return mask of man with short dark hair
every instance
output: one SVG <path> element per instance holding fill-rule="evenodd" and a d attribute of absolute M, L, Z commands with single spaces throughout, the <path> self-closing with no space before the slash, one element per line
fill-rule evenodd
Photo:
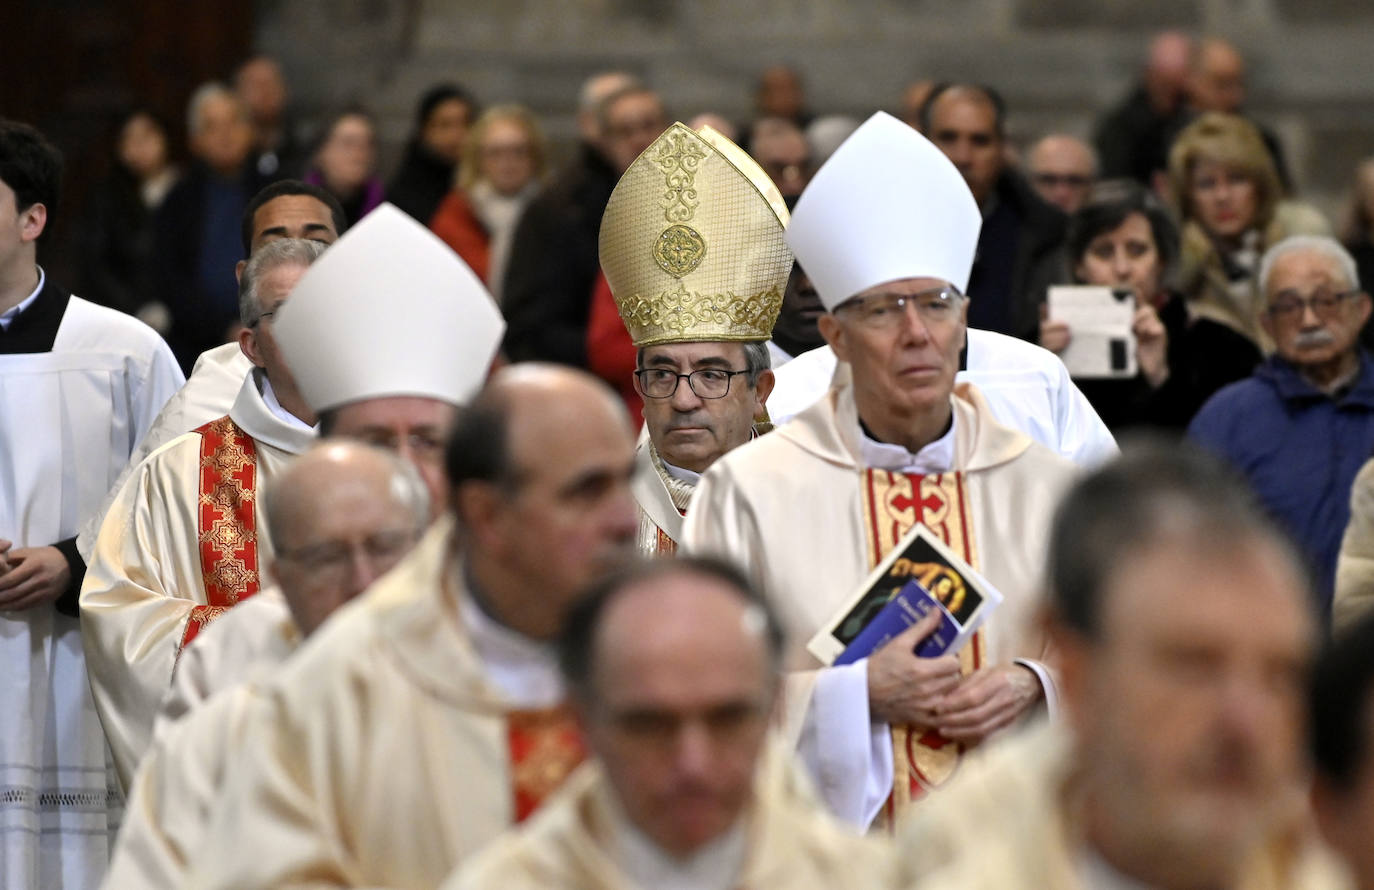
<path fill-rule="evenodd" d="M 582 769 L 531 823 L 497 841 L 445 885 L 458 890 L 560 887 L 576 890 L 610 887 L 884 887 L 892 884 L 890 850 L 838 826 L 807 789 L 788 753 L 768 738 L 769 717 L 778 695 L 782 632 L 766 601 L 732 565 L 690 557 L 644 565 L 601 581 L 573 608 L 560 643 L 560 661 L 577 717 L 595 761 Z"/>
<path fill-rule="evenodd" d="M 1315 666 L 1308 696 L 1309 744 L 1314 770 L 1312 800 L 1317 822 L 1327 842 L 1341 855 L 1352 872 L 1359 890 L 1374 888 L 1374 850 L 1367 840 L 1374 829 L 1374 708 L 1374 615 L 1365 614 L 1340 631 L 1319 657 Z"/>
<path fill-rule="evenodd" d="M 304 162 L 303 148 L 296 136 L 288 110 L 289 93 L 280 64 L 271 56 L 259 53 L 251 56 L 241 63 L 234 73 L 233 84 L 235 91 L 248 110 L 255 129 L 254 149 L 256 170 L 262 177 L 299 176 Z"/>
<path fill-rule="evenodd" d="M 1189 437 L 1230 462 L 1246 476 L 1271 514 L 1296 538 L 1315 573 L 1319 609 L 1329 621 L 1341 538 L 1350 519 L 1349 498 L 1358 471 L 1374 450 L 1374 363 L 1359 347 L 1358 334 L 1371 312 L 1370 297 L 1362 291 L 1352 257 L 1334 238 L 1295 235 L 1271 247 L 1260 263 L 1259 282 L 1266 304 L 1259 320 L 1277 349 L 1250 377 L 1222 389 L 1204 404 L 1188 428 Z"/>
<path fill-rule="evenodd" d="M 1001 96 L 989 87 L 969 84 L 943 84 L 934 89 L 921 110 L 922 132 L 947 155 L 963 175 L 983 217 L 976 258 L 968 283 L 970 326 L 1035 341 L 1038 335 L 1038 308 L 1046 288 L 1058 274 L 1058 249 L 1065 235 L 1066 219 L 1063 213 L 1040 198 L 1019 173 L 1007 165 L 1005 137 L 1005 106 Z"/>
<path fill-rule="evenodd" d="M 302 397 L 273 335 L 274 318 L 307 268 L 325 251 L 316 241 L 284 239 L 267 244 L 250 259 L 240 282 L 240 347 L 252 363 L 229 413 L 173 440 L 136 466 L 116 497 L 98 531 L 81 596 L 83 633 L 92 670 L 92 688 L 122 783 L 128 783 L 149 739 L 157 706 L 169 683 L 179 651 L 222 611 L 254 595 L 260 588 L 259 563 L 273 551 L 262 524 L 256 490 L 315 439 L 315 415 Z"/>
<path fill-rule="evenodd" d="M 117 819 L 118 788 L 107 787 L 103 732 L 94 714 L 77 618 L 77 597 L 87 567 L 74 541 L 80 525 L 97 510 L 111 479 L 120 471 L 162 405 L 184 381 L 170 349 L 154 331 L 131 317 L 68 294 L 37 263 L 37 244 L 55 221 L 63 162 L 56 148 L 34 128 L 0 118 L 0 669 L 6 677 L 0 702 L 0 842 L 0 885 L 19 887 L 94 886 L 104 871 Z"/>
<path fill-rule="evenodd" d="M 626 172 L 613 192 L 601 224 L 600 260 L 622 323 L 636 349 L 634 380 L 649 437 L 639 448 L 639 471 L 633 486 L 640 509 L 639 549 L 646 554 L 672 554 L 680 541 L 684 518 L 700 475 L 722 455 L 754 438 L 756 419 L 766 418 L 766 402 L 774 384 L 766 342 L 778 313 L 792 260 L 782 236 L 788 213 L 781 195 L 764 170 L 737 146 L 708 127 L 696 132 L 679 123 L 670 126 Z M 665 205 L 661 196 L 676 183 L 691 189 L 695 198 Z M 664 159 L 691 159 L 685 163 L 665 163 Z"/>
<path fill-rule="evenodd" d="M 614 91 L 600 97 L 596 107 L 596 143 L 584 146 L 577 162 L 546 188 L 525 210 L 514 235 L 503 294 L 503 310 L 509 325 L 504 352 L 513 361 L 536 360 L 553 361 L 580 367 L 588 367 L 587 334 L 594 292 L 599 282 L 598 241 L 601 219 L 616 182 L 640 153 L 661 134 L 668 124 L 659 95 L 636 82 L 616 78 L 605 81 Z"/>
<path fill-rule="evenodd" d="M 1057 511 L 1049 546 L 1047 624 L 1059 667 L 1063 723 L 1047 723 L 986 752 L 902 828 L 900 846 L 915 885 L 934 887 L 1155 887 L 1163 889 L 1315 886 L 1302 840 L 1304 766 L 1302 752 L 1304 678 L 1317 634 L 1303 567 L 1289 543 L 1264 515 L 1243 483 L 1218 461 L 1192 448 L 1153 445 L 1131 450 L 1074 486 Z"/>

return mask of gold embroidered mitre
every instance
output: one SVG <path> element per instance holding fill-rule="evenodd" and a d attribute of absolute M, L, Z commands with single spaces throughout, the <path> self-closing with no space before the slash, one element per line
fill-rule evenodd
<path fill-rule="evenodd" d="M 788 214 L 782 197 L 765 172 L 743 150 L 708 126 L 697 132 L 676 122 L 640 155 L 621 178 L 609 200 L 600 228 L 600 262 L 622 318 L 636 347 L 683 341 L 768 341 L 780 309 L 793 258 L 783 236 Z"/>

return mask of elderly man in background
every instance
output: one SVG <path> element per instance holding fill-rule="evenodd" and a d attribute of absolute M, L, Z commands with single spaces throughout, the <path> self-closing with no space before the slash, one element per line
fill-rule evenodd
<path fill-rule="evenodd" d="M 443 467 L 443 446 L 458 409 L 482 386 L 504 329 L 490 295 L 467 266 L 426 229 L 391 205 L 383 205 L 296 285 L 289 306 L 275 322 L 274 337 L 294 374 L 305 402 L 318 416 L 321 437 L 361 441 L 390 450 L 413 466 L 426 487 L 434 516 L 442 511 L 446 490 Z M 279 628 L 290 623 L 283 600 L 270 587 L 220 619 L 181 654 L 171 687 L 162 702 L 159 724 L 175 719 L 220 689 L 238 682 L 261 652 L 271 655 L 280 640 Z M 371 311 L 382 293 L 389 311 L 382 319 Z"/>
<path fill-rule="evenodd" d="M 1068 221 L 1061 211 L 1042 200 L 1007 160 L 1005 136 L 1005 105 L 1000 95 L 989 87 L 970 84 L 946 84 L 935 87 L 922 109 L 921 131 L 950 158 L 966 181 L 983 217 L 976 258 L 968 280 L 969 325 L 1034 341 L 1038 335 L 1038 310 L 1045 289 L 1059 273 L 1060 251 Z"/>
<path fill-rule="evenodd" d="M 316 242 L 291 239 L 268 244 L 251 259 L 240 283 L 241 348 L 253 363 L 228 414 L 174 440 L 145 459 L 127 479 L 100 527 L 81 595 L 82 624 L 95 701 L 125 787 L 147 745 L 157 705 L 169 684 L 178 652 L 207 624 L 225 610 L 258 592 L 260 560 L 271 555 L 270 538 L 263 532 L 256 491 L 293 456 L 302 452 L 315 439 L 315 416 L 302 397 L 273 337 L 274 318 L 297 282 L 325 248 Z"/>
<path fill-rule="evenodd" d="M 1167 170 L 1167 156 L 1171 133 L 1186 96 L 1192 50 L 1192 40 L 1185 32 L 1164 30 L 1150 40 L 1141 77 L 1122 101 L 1103 115 L 1096 125 L 1094 141 L 1105 178 L 1130 177 L 1147 187 L 1154 187 L 1156 175 Z"/>
<path fill-rule="evenodd" d="M 1056 514 L 1049 552 L 1047 621 L 1059 664 L 1063 724 L 1047 724 L 980 754 L 928 808 L 917 809 L 899 833 L 899 848 L 917 886 L 933 888 L 1088 888 L 1140 886 L 1174 890 L 1197 888 L 1335 887 L 1318 854 L 1304 844 L 1303 683 L 1317 633 L 1301 560 L 1239 480 L 1215 459 L 1191 449 L 1150 445 L 1098 471 L 1074 488 Z"/>
<path fill-rule="evenodd" d="M 954 385 L 965 331 L 966 297 L 962 295 L 978 240 L 980 213 L 958 170 L 928 140 L 883 112 L 860 128 L 817 174 L 793 214 L 786 237 L 828 309 L 821 330 L 843 363 L 827 396 L 772 433 L 719 459 L 704 476 L 686 523 L 684 545 L 689 552 L 720 554 L 746 565 L 780 613 L 792 641 L 786 721 L 829 804 L 848 822 L 866 828 L 882 810 L 892 819 L 948 778 L 962 751 L 1015 721 L 1054 691 L 1041 640 L 1031 625 L 1050 507 L 1075 472 L 1071 464 L 994 419 L 976 387 Z M 841 668 L 826 668 L 802 647 L 862 585 L 867 574 L 919 524 L 927 527 L 1001 591 L 1006 601 L 958 657 L 919 658 L 912 649 L 932 625 L 924 621 L 865 659 Z"/>
<path fill-rule="evenodd" d="M 560 662 L 594 762 L 583 767 L 539 815 L 480 854 L 447 885 L 455 890 L 558 887 L 579 890 L 620 886 L 710 888 L 836 887 L 881 888 L 894 885 L 890 850 L 838 826 L 809 791 L 787 751 L 768 742 L 769 719 L 778 691 L 783 635 L 768 604 L 737 569 L 723 563 L 691 557 L 642 565 L 601 582 L 574 608 L 560 642 Z"/>
<path fill-rule="evenodd" d="M 1370 298 L 1361 290 L 1353 259 L 1335 239 L 1315 236 L 1293 236 L 1271 247 L 1260 264 L 1259 283 L 1267 305 L 1260 321 L 1277 349 L 1249 378 L 1222 389 L 1205 404 L 1188 428 L 1189 437 L 1229 461 L 1247 478 L 1267 510 L 1294 536 L 1316 574 L 1316 595 L 1323 616 L 1331 613 L 1337 556 L 1350 515 L 1350 494 L 1357 473 L 1374 449 L 1374 365 L 1358 346 L 1358 334 L 1371 312 Z"/>
<path fill-rule="evenodd" d="M 203 351 L 232 339 L 229 331 L 237 319 L 235 286 L 225 273 L 239 258 L 239 221 L 250 199 L 267 181 L 253 166 L 254 129 L 246 107 L 236 94 L 221 83 L 207 83 L 195 90 L 187 109 L 189 142 L 196 161 L 169 193 L 155 219 L 155 256 L 152 304 L 138 313 L 156 327 L 169 330 L 169 340 L 184 370 L 188 370 Z"/>
<path fill-rule="evenodd" d="M 647 554 L 672 554 L 678 547 L 684 518 L 700 475 L 721 456 L 755 436 L 755 419 L 767 416 L 765 405 L 773 384 L 766 342 L 777 318 L 793 257 L 782 236 L 788 215 L 781 195 L 762 168 L 733 143 L 707 127 L 697 133 L 678 123 L 661 135 L 621 178 L 608 203 L 600 234 L 601 264 L 622 321 L 637 351 L 634 375 L 649 437 L 639 446 L 639 471 L 632 485 L 640 508 L 639 550 Z M 694 196 L 665 206 L 662 196 L 676 182 Z"/>
<path fill-rule="evenodd" d="M 514 235 L 504 288 L 503 307 L 509 326 L 504 351 L 512 361 L 541 360 L 587 367 L 587 326 L 599 275 L 597 245 L 602 214 L 619 177 L 668 124 L 659 95 L 632 80 L 606 76 L 588 85 L 610 90 L 597 97 L 594 133 L 594 142 L 586 145 L 577 163 L 557 179 L 527 206 Z"/>
<path fill-rule="evenodd" d="M 266 493 L 266 526 L 278 546 L 266 573 L 276 583 L 211 627 L 187 649 L 188 657 L 228 629 L 230 623 L 252 613 L 263 629 L 254 638 L 268 643 L 241 653 L 240 679 L 180 721 L 165 727 L 141 762 L 130 789 L 128 805 L 105 885 L 111 887 L 182 888 L 190 855 L 203 844 L 206 822 L 221 791 L 220 783 L 230 751 L 245 743 L 244 734 L 254 702 L 254 682 L 265 682 L 273 671 L 339 607 L 359 594 L 409 552 L 429 521 L 429 498 L 413 466 L 395 455 L 360 443 L 330 442 L 314 445 L 275 478 Z"/>
<path fill-rule="evenodd" d="M 1075 137 L 1065 134 L 1050 134 L 1037 141 L 1027 153 L 1026 166 L 1027 175 L 1032 185 L 1043 200 L 1070 215 L 1076 212 L 1086 201 L 1097 178 L 1098 162 L 1093 148 Z"/>
<path fill-rule="evenodd" d="M 614 395 L 582 372 L 526 362 L 500 370 L 460 416 L 446 450 L 450 518 L 436 524 L 409 557 L 365 596 L 333 618 L 267 688 L 261 718 L 230 764 L 209 833 L 234 842 L 205 846 L 194 863 L 188 885 L 207 888 L 291 885 L 298 882 L 397 887 L 435 887 L 467 857 L 538 807 L 584 756 L 549 643 L 562 631 L 565 610 L 594 578 L 632 554 L 636 520 L 629 485 L 635 464 L 629 421 Z"/>

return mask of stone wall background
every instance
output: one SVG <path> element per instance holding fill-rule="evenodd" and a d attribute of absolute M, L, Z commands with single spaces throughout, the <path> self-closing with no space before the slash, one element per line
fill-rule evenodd
<path fill-rule="evenodd" d="M 635 71 L 665 96 L 671 114 L 684 118 L 708 109 L 741 120 L 750 114 L 754 77 L 767 64 L 786 61 L 805 72 L 811 110 L 865 115 L 878 107 L 896 109 L 903 86 L 917 78 L 968 79 L 994 84 L 1008 98 L 1010 135 L 1019 145 L 1050 129 L 1088 135 L 1094 118 L 1130 88 L 1150 34 L 1168 26 L 1224 36 L 1239 45 L 1249 64 L 1249 112 L 1281 134 L 1300 192 L 1336 219 L 1356 162 L 1374 150 L 1374 3 L 1368 0 L 904 0 L 258 0 L 255 48 L 280 57 L 292 84 L 297 112 L 306 123 L 339 105 L 359 100 L 378 116 L 387 170 L 407 135 L 416 98 L 432 82 L 451 79 L 470 87 L 484 103 L 518 100 L 539 114 L 556 148 L 572 143 L 574 94 L 586 75 L 612 67 Z"/>

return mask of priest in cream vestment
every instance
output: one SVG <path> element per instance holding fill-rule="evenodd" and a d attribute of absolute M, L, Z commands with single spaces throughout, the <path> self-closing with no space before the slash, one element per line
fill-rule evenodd
<path fill-rule="evenodd" d="M 646 555 L 669 555 L 676 550 L 691 497 L 701 473 L 720 456 L 755 436 L 755 418 L 766 420 L 766 402 L 774 384 L 767 342 L 780 309 L 793 258 L 782 236 L 788 213 L 781 195 L 758 164 L 733 143 L 707 126 L 696 132 L 679 123 L 667 129 L 624 173 L 608 201 L 600 233 L 600 262 L 621 317 L 637 350 L 636 388 L 643 398 L 646 436 L 641 440 L 634 489 L 641 513 L 638 547 Z"/>
<path fill-rule="evenodd" d="M 209 834 L 232 842 L 205 846 L 192 861 L 190 885 L 198 887 L 365 886 L 434 887 L 468 856 L 535 809 L 583 757 L 581 741 L 569 714 L 550 641 L 561 629 L 562 609 L 594 576 L 632 552 L 636 518 L 628 485 L 634 466 L 632 434 L 623 407 L 605 385 L 571 369 L 525 364 L 502 369 L 461 416 L 449 443 L 450 513 L 392 573 L 338 613 L 306 643 L 265 692 L 261 719 L 255 719 L 250 741 L 232 755 Z"/>
<path fill-rule="evenodd" d="M 850 887 L 879 889 L 894 885 L 893 854 L 887 842 L 867 839 L 835 821 L 813 794 L 789 747 L 772 738 L 770 724 L 778 690 L 783 637 L 775 616 L 736 566 L 689 557 L 646 563 L 600 582 L 571 612 L 560 645 L 560 661 L 594 762 L 584 766 L 531 822 L 492 844 L 445 886 L 454 890 L 560 887 L 566 890 L 630 890 L 637 887 L 730 890 L 737 888 Z"/>
<path fill-rule="evenodd" d="M 792 643 L 785 721 L 828 804 L 849 823 L 867 827 L 881 812 L 889 822 L 955 772 L 962 750 L 1054 698 L 1053 680 L 1033 620 L 1047 528 L 1058 496 L 1075 472 L 1070 462 L 995 420 L 975 386 L 953 384 L 963 338 L 967 282 L 982 220 L 958 170 L 924 136 L 881 112 L 852 135 L 814 177 L 793 213 L 786 237 L 828 310 L 820 326 L 842 363 L 827 396 L 772 433 L 723 457 L 704 476 L 686 523 L 685 544 L 690 552 L 718 553 L 746 565 L 778 609 Z M 859 588 L 869 572 L 918 523 L 925 525 L 999 590 L 1006 599 L 956 657 L 917 658 L 915 627 L 869 657 L 841 668 L 825 668 L 804 646 Z"/>
<path fill-rule="evenodd" d="M 212 619 L 260 590 L 259 566 L 272 552 L 256 495 L 260 486 L 315 440 L 314 416 L 304 404 L 271 336 L 272 317 L 286 301 L 291 289 L 325 247 L 309 240 L 284 240 L 265 247 L 250 261 L 241 282 L 242 347 L 256 365 L 244 379 L 230 414 L 175 439 L 153 453 L 129 476 L 102 524 L 81 593 L 82 628 L 90 669 L 92 690 L 121 781 L 126 788 L 149 741 L 157 708 L 169 685 L 178 653 Z"/>
<path fill-rule="evenodd" d="M 267 571 L 276 583 L 214 622 L 187 647 L 177 670 L 178 703 L 201 696 L 190 713 L 168 721 L 165 705 L 155 738 L 130 787 L 126 814 L 106 880 L 109 887 L 176 888 L 184 885 L 189 856 L 203 845 L 209 816 L 221 792 L 220 784 L 230 752 L 243 745 L 260 684 L 341 604 L 353 598 L 405 556 L 429 522 L 428 497 L 414 467 L 388 452 L 351 441 L 320 442 L 281 472 L 266 493 L 272 535 L 279 548 Z M 197 673 L 194 685 L 186 677 L 193 665 Z"/>

